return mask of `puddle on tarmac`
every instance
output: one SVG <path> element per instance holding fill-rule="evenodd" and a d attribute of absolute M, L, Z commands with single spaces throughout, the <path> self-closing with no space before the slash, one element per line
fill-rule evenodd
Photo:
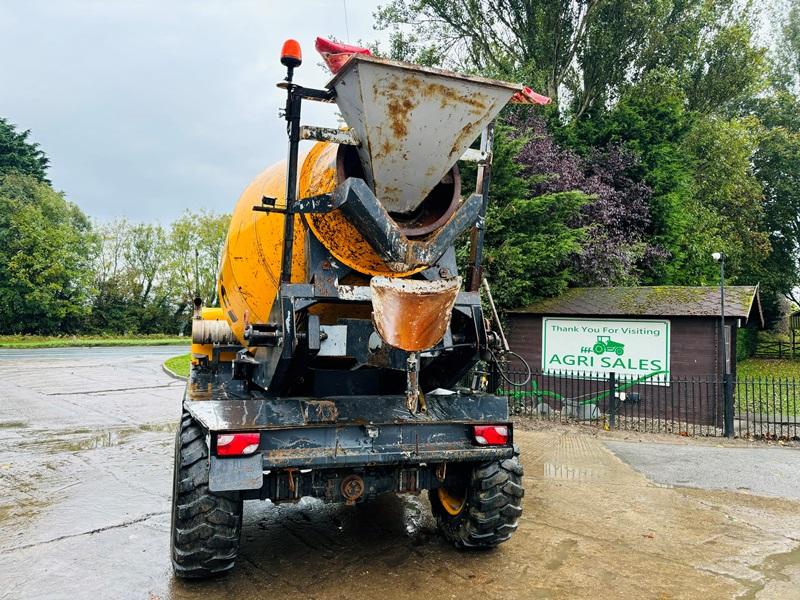
<path fill-rule="evenodd" d="M 792 575 L 786 571 L 800 571 L 800 546 L 796 546 L 791 550 L 771 555 L 756 569 L 763 577 L 761 582 L 752 586 L 741 598 L 744 600 L 756 600 L 769 582 L 780 582 L 788 584 L 792 584 Z"/>
<path fill-rule="evenodd" d="M 50 436 L 43 440 L 27 441 L 17 445 L 21 448 L 35 448 L 49 453 L 72 452 L 77 452 L 94 449 L 120 445 L 126 442 L 137 434 L 145 432 L 149 433 L 156 432 L 173 432 L 176 424 L 170 423 L 152 423 L 131 427 L 117 428 L 99 431 L 94 431 L 83 429 L 61 432 L 56 436 Z"/>

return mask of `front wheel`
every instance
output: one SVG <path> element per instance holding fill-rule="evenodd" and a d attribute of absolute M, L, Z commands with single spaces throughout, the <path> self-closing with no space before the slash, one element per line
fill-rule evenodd
<path fill-rule="evenodd" d="M 177 576 L 188 578 L 202 578 L 230 570 L 234 565 L 238 552 L 241 529 L 243 501 L 213 494 L 209 489 L 209 454 L 205 431 L 184 411 L 176 439 L 171 529 L 171 552 L 174 571 Z"/>
<path fill-rule="evenodd" d="M 438 527 L 446 539 L 459 548 L 484 548 L 493 547 L 509 539 L 518 526 L 518 520 L 522 512 L 521 504 L 524 491 L 522 486 L 523 468 L 519 461 L 519 452 L 515 445 L 513 458 L 478 464 L 472 468 L 466 482 L 459 485 L 445 486 L 430 491 L 429 496 L 433 513 L 436 518 Z"/>

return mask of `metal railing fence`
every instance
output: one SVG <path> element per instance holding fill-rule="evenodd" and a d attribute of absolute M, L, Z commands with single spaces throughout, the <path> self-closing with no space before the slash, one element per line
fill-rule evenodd
<path fill-rule="evenodd" d="M 589 423 L 606 428 L 659 433 L 671 433 L 688 436 L 731 436 L 770 439 L 800 439 L 800 378 L 739 378 L 731 381 L 728 392 L 733 410 L 732 431 L 725 431 L 726 388 L 719 376 L 697 377 L 677 377 L 663 372 L 640 377 L 610 373 L 556 372 L 533 372 L 529 381 L 520 387 L 513 386 L 495 371 L 486 373 L 490 389 L 508 398 L 510 411 L 514 415 L 552 421 Z M 510 382 L 522 383 L 528 373 L 522 370 L 508 370 L 503 373 Z"/>

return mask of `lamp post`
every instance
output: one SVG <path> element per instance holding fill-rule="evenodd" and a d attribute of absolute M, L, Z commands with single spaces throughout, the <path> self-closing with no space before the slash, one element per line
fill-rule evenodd
<path fill-rule="evenodd" d="M 720 366 L 722 378 L 724 409 L 724 432 L 727 437 L 734 437 L 733 424 L 734 418 L 732 391 L 730 388 L 730 374 L 727 367 L 728 357 L 728 347 L 725 326 L 725 302 L 724 291 L 725 263 L 726 255 L 721 252 L 714 252 L 711 257 L 720 264 Z"/>

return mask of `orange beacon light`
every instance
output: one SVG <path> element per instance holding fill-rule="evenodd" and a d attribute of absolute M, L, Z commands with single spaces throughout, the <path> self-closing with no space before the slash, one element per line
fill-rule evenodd
<path fill-rule="evenodd" d="M 293 39 L 287 39 L 282 46 L 281 55 L 281 63 L 288 68 L 295 68 L 300 66 L 302 62 L 302 54 L 299 42 Z"/>

